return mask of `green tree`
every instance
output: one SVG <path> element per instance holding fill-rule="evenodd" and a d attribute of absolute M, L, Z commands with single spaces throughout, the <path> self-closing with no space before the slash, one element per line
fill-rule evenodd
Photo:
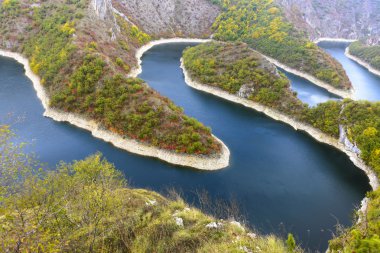
<path fill-rule="evenodd" d="M 288 251 L 291 253 L 295 251 L 296 247 L 296 242 L 293 235 L 290 233 L 289 232 L 286 242 Z"/>

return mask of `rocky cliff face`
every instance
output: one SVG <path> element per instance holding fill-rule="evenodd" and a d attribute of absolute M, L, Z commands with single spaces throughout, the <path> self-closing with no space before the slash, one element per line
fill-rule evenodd
<path fill-rule="evenodd" d="M 312 40 L 322 37 L 354 39 L 365 39 L 367 43 L 372 45 L 380 42 L 380 0 L 290 0 L 276 0 L 284 11 L 286 16 L 297 28 L 307 32 Z"/>
<path fill-rule="evenodd" d="M 104 22 L 102 23 L 108 24 L 111 34 L 111 39 L 114 40 L 116 39 L 116 35 L 120 30 L 119 26 L 118 26 L 115 18 L 113 13 L 114 8 L 113 8 L 111 0 L 91 0 L 91 4 L 90 6 L 94 12 L 95 16 L 101 20 Z"/>
<path fill-rule="evenodd" d="M 312 40 L 324 37 L 354 39 L 365 39 L 369 45 L 380 43 L 380 0 L 275 0 L 283 10 L 287 19 L 291 22 L 299 29 L 306 32 Z M 110 16 L 109 14 L 116 10 L 119 14 L 124 15 L 127 20 L 135 24 L 149 34 L 155 37 L 173 37 L 177 36 L 190 37 L 208 37 L 211 33 L 211 27 L 221 10 L 218 6 L 212 4 L 210 0 L 98 0 L 92 0 L 92 4 L 98 16 L 103 20 Z"/>
<path fill-rule="evenodd" d="M 95 11 L 95 12 L 100 19 L 104 20 L 110 17 L 111 14 L 112 16 L 112 4 L 110 0 L 92 0 L 91 3 L 92 6 Z"/>
<path fill-rule="evenodd" d="M 143 29 L 147 33 L 156 37 L 172 37 L 176 36 L 197 37 L 208 37 L 211 33 L 211 27 L 220 12 L 219 8 L 208 0 L 131 0 L 113 0 L 114 7 L 125 15 L 134 23 Z"/>

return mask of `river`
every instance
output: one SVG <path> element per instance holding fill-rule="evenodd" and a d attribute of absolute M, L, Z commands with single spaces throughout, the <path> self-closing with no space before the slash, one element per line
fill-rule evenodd
<path fill-rule="evenodd" d="M 354 89 L 354 98 L 359 100 L 362 99 L 372 101 L 380 101 L 380 76 L 371 73 L 364 67 L 360 65 L 354 61 L 345 56 L 345 49 L 348 45 L 348 43 L 321 42 L 319 45 L 342 64 L 353 85 Z"/>
<path fill-rule="evenodd" d="M 148 82 L 152 87 L 184 108 L 186 113 L 198 119 L 213 129 L 213 133 L 225 142 L 231 152 L 231 166 L 223 170 L 215 172 L 206 172 L 174 166 L 155 159 L 138 156 L 123 151 L 93 137 L 87 132 L 65 123 L 58 123 L 42 116 L 43 108 L 34 91 L 30 81 L 23 74 L 23 67 L 12 59 L 0 58 L 0 123 L 10 123 L 22 141 L 33 142 L 29 149 L 37 154 L 40 160 L 53 167 L 59 160 L 70 161 L 83 158 L 98 151 L 102 152 L 106 158 L 124 172 L 132 186 L 147 188 L 162 192 L 169 188 L 174 188 L 181 192 L 187 201 L 197 204 L 197 191 L 207 191 L 212 199 L 237 202 L 247 224 L 264 233 L 273 233 L 283 236 L 290 232 L 294 234 L 303 247 L 315 250 L 325 250 L 335 224 L 351 225 L 353 211 L 370 188 L 366 176 L 350 162 L 349 158 L 337 150 L 316 141 L 303 132 L 298 132 L 285 124 L 273 120 L 260 113 L 190 88 L 185 84 L 179 61 L 183 49 L 191 44 L 178 43 L 155 46 L 143 56 L 143 71 L 140 77 Z M 303 79 L 297 79 L 302 88 Z M 304 85 L 309 85 L 305 80 Z"/>

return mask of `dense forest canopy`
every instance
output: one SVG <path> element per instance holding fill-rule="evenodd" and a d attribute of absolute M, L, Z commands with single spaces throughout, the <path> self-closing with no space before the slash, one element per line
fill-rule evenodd
<path fill-rule="evenodd" d="M 282 12 L 276 4 L 271 0 L 221 0 L 213 2 L 220 4 L 224 11 L 217 19 L 214 25 L 215 32 L 213 36 L 217 40 L 246 42 L 249 46 L 258 51 L 279 61 L 288 66 L 305 72 L 339 89 L 347 89 L 351 88 L 351 84 L 341 64 L 335 60 L 312 42 L 308 40 L 306 35 L 296 30 L 293 25 L 286 21 Z"/>
<path fill-rule="evenodd" d="M 355 101 L 347 100 L 342 102 L 331 102 L 333 106 L 325 106 L 322 110 L 323 104 L 319 107 L 320 113 L 323 113 L 323 122 L 329 122 L 330 128 L 335 129 L 341 125 L 345 127 L 349 138 L 351 142 L 357 144 L 361 151 L 360 156 L 366 163 L 372 167 L 380 179 L 380 102 L 372 103 L 364 101 L 357 102 Z M 375 191 L 367 194 L 368 199 L 369 197 L 368 209 L 361 222 L 343 232 L 340 236 L 330 242 L 330 247 L 337 252 L 342 249 L 345 252 L 377 252 L 380 247 L 380 188 Z M 320 119 L 314 118 L 319 121 L 318 125 L 323 124 Z M 333 108 L 343 108 L 340 112 Z"/>
<path fill-rule="evenodd" d="M 275 66 L 269 62 L 258 53 L 249 48 L 245 43 L 229 43 L 211 42 L 187 49 L 184 53 L 183 58 L 185 67 L 189 72 L 191 76 L 201 83 L 214 86 L 228 92 L 271 107 L 291 114 L 295 117 L 302 115 L 307 106 L 301 102 L 290 88 L 290 82 L 284 74 L 277 70 Z"/>

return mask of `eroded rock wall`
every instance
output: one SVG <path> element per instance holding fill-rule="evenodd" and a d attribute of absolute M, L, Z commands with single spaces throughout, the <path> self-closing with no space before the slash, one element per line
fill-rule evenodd
<path fill-rule="evenodd" d="M 211 27 L 220 12 L 219 6 L 214 5 L 208 0 L 113 0 L 114 7 L 125 15 L 134 23 L 143 29 L 147 33 L 156 37 L 198 37 L 203 38 L 211 36 Z"/>
<path fill-rule="evenodd" d="M 276 0 L 284 11 L 286 16 L 297 28 L 307 32 L 312 40 L 322 37 L 353 39 L 365 39 L 369 45 L 380 43 L 380 0 L 290 0 Z"/>

